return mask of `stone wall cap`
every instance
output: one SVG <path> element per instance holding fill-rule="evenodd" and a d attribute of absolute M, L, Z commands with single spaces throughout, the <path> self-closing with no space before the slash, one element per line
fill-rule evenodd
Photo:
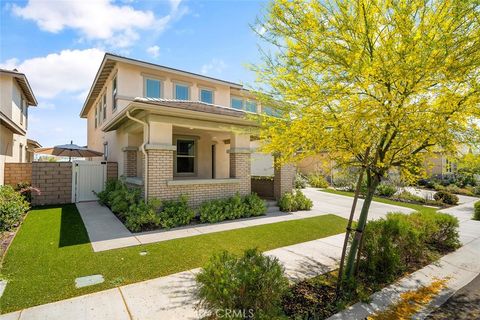
<path fill-rule="evenodd" d="M 239 153 L 248 154 L 252 153 L 252 150 L 249 148 L 232 148 L 228 150 L 227 149 L 227 153 L 234 153 L 232 154 Z"/>
<path fill-rule="evenodd" d="M 125 152 L 126 151 L 138 151 L 139 148 L 134 146 L 128 146 L 126 147 L 122 147 L 122 149 L 121 150 Z"/>
<path fill-rule="evenodd" d="M 223 179 L 193 179 L 175 180 L 171 180 L 167 181 L 167 185 L 169 186 L 186 185 L 203 185 L 224 184 L 233 184 L 240 183 L 241 179 L 235 178 L 227 178 Z"/>
<path fill-rule="evenodd" d="M 176 150 L 176 146 L 175 145 L 163 144 L 146 144 L 145 147 L 146 150 L 167 150 L 174 151 Z"/>

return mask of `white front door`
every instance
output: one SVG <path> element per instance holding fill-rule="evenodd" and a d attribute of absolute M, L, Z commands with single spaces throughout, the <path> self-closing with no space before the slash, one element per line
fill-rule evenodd
<path fill-rule="evenodd" d="M 95 193 L 97 193 L 104 190 L 106 180 L 107 166 L 106 162 L 90 161 L 75 161 L 72 166 L 73 172 L 73 180 L 72 178 L 73 186 L 72 190 L 73 194 L 74 202 L 89 201 L 93 201 L 98 199 Z"/>

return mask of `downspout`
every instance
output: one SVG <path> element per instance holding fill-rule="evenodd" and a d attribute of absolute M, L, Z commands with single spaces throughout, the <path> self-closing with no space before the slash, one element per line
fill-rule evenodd
<path fill-rule="evenodd" d="M 142 145 L 140 147 L 141 152 L 142 152 L 145 158 L 144 175 L 144 184 L 145 202 L 147 201 L 148 197 L 148 154 L 145 149 L 145 145 L 149 142 L 149 138 L 150 134 L 149 130 L 149 126 L 148 122 L 137 119 L 130 115 L 130 111 L 127 110 L 126 114 L 127 118 L 131 119 L 131 120 L 141 124 L 143 125 L 144 137 Z"/>

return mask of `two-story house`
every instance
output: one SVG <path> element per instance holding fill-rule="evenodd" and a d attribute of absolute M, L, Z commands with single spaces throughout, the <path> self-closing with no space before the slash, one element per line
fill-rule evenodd
<path fill-rule="evenodd" d="M 87 119 L 88 148 L 103 152 L 106 160 L 118 162 L 119 175 L 125 177 L 128 182 L 143 188 L 145 197 L 157 197 L 163 199 L 171 199 L 183 194 L 189 195 L 191 205 L 197 205 L 205 200 L 230 196 L 236 193 L 247 194 L 251 192 L 251 151 L 257 143 L 254 137 L 258 129 L 256 122 L 248 118 L 249 113 L 262 112 L 261 107 L 249 92 L 239 84 L 106 53 L 79 116 Z M 275 197 L 293 188 L 293 170 L 291 166 L 275 169 Z"/>
<path fill-rule="evenodd" d="M 33 159 L 33 148 L 41 146 L 37 142 L 30 140 L 26 137 L 28 126 L 28 107 L 37 105 L 37 101 L 25 75 L 15 70 L 10 70 L 0 69 L 0 185 L 3 185 L 4 177 L 5 163 L 18 162 L 31 162 Z"/>

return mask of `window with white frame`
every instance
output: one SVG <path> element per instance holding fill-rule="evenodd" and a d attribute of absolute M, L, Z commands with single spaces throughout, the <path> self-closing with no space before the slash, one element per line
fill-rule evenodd
<path fill-rule="evenodd" d="M 98 124 L 98 110 L 95 106 L 95 128 L 97 128 Z"/>
<path fill-rule="evenodd" d="M 243 110 L 244 106 L 244 102 L 242 98 L 238 97 L 232 97 L 231 100 L 231 107 L 236 109 Z"/>
<path fill-rule="evenodd" d="M 254 101 L 250 100 L 246 100 L 245 103 L 245 110 L 251 112 L 257 112 L 257 103 Z"/>
<path fill-rule="evenodd" d="M 189 100 L 190 98 L 190 88 L 188 85 L 179 83 L 175 83 L 174 88 L 174 93 L 175 99 L 180 100 Z"/>
<path fill-rule="evenodd" d="M 106 93 L 104 93 L 102 99 L 102 112 L 103 120 L 106 120 L 106 107 L 107 109 L 106 102 Z"/>
<path fill-rule="evenodd" d="M 150 98 L 161 98 L 162 96 L 162 84 L 161 80 L 152 78 L 145 78 L 144 86 L 145 88 L 144 93 L 145 91 L 145 97 Z"/>
<path fill-rule="evenodd" d="M 195 175 L 196 171 L 196 139 L 192 138 L 184 137 L 176 138 L 176 144 L 175 161 L 174 166 L 176 175 Z"/>
<path fill-rule="evenodd" d="M 213 90 L 202 88 L 200 88 L 200 101 L 207 103 L 213 104 L 214 99 L 214 95 Z"/>
<path fill-rule="evenodd" d="M 112 110 L 116 110 L 117 106 L 117 99 L 116 101 L 117 93 L 117 76 L 115 76 L 112 82 Z"/>
<path fill-rule="evenodd" d="M 20 105 L 20 124 L 23 125 L 23 121 L 25 100 L 24 100 L 23 96 L 21 96 Z"/>
<path fill-rule="evenodd" d="M 96 107 L 98 111 L 97 110 L 98 120 L 98 121 L 99 126 L 102 122 L 101 120 L 102 118 L 102 111 L 101 102 L 100 100 L 97 104 L 97 107 Z"/>

